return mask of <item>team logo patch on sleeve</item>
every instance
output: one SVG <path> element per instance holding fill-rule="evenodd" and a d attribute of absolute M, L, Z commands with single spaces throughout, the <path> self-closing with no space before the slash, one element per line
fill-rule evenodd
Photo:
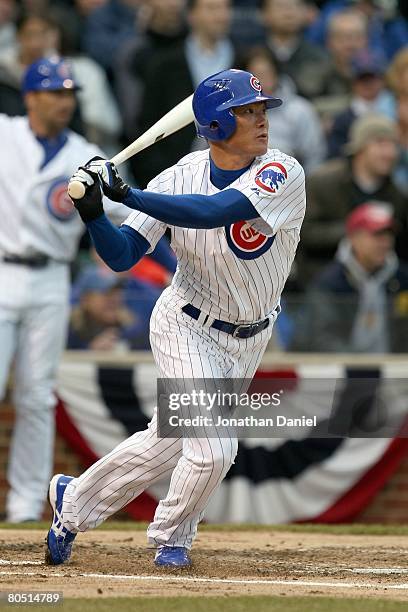
<path fill-rule="evenodd" d="M 225 228 L 226 237 L 228 245 L 236 256 L 241 259 L 254 259 L 264 254 L 270 247 L 275 239 L 275 235 L 268 237 L 254 229 L 247 221 L 239 221 Z"/>
<path fill-rule="evenodd" d="M 60 221 L 67 221 L 73 218 L 75 214 L 75 209 L 72 202 L 67 193 L 68 181 L 66 178 L 60 178 L 53 182 L 50 187 L 47 194 L 46 201 L 47 209 L 52 216 Z"/>
<path fill-rule="evenodd" d="M 278 192 L 280 186 L 284 185 L 287 179 L 287 170 L 280 162 L 270 162 L 259 170 L 255 178 L 255 183 L 259 188 L 268 193 L 274 193 Z"/>

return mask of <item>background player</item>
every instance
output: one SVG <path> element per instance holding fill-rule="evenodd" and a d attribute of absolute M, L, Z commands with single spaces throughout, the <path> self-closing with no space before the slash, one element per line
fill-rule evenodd
<path fill-rule="evenodd" d="M 69 176 L 85 156 L 98 154 L 99 150 L 81 137 L 67 129 L 75 108 L 75 92 L 78 88 L 65 61 L 57 57 L 38 61 L 29 66 L 23 80 L 23 91 L 27 112 L 27 117 L 10 117 L 0 114 L 0 137 L 2 148 L 0 171 L 0 330 L 0 398 L 3 398 L 11 362 L 15 359 L 13 403 L 17 412 L 8 465 L 8 479 L 10 486 L 6 504 L 8 521 L 15 522 L 40 519 L 52 469 L 54 432 L 54 389 L 57 365 L 64 346 L 69 294 L 69 264 L 75 255 L 83 227 L 66 192 Z M 121 210 L 120 220 L 124 220 L 123 207 L 111 205 Z"/>
<path fill-rule="evenodd" d="M 149 249 L 153 247 L 169 225 L 172 232 L 172 245 L 178 258 L 178 267 L 171 285 L 158 300 L 151 319 L 151 345 L 161 378 L 252 378 L 263 355 L 279 310 L 280 296 L 294 258 L 305 209 L 304 171 L 296 160 L 268 146 L 267 109 L 279 106 L 282 100 L 263 95 L 258 79 L 247 71 L 228 70 L 207 78 L 198 87 L 194 96 L 193 105 L 198 135 L 208 139 L 210 149 L 189 154 L 150 182 L 146 192 L 126 186 L 110 162 L 93 159 L 73 177 L 87 184 L 85 197 L 74 202 L 90 233 L 100 256 L 116 271 L 127 269 Z M 98 525 L 153 483 L 171 473 L 170 487 L 166 498 L 160 501 L 148 532 L 149 541 L 158 547 L 155 559 L 157 565 L 187 566 L 191 563 L 188 552 L 209 499 L 230 468 L 237 451 L 237 441 L 232 431 L 215 438 L 158 438 L 156 413 L 147 430 L 133 435 L 77 478 L 57 475 L 51 480 L 49 492 L 54 517 L 47 539 L 47 562 L 58 564 L 68 560 L 76 533 Z M 136 209 L 119 230 L 111 225 L 103 213 L 100 182 L 106 195 Z"/>

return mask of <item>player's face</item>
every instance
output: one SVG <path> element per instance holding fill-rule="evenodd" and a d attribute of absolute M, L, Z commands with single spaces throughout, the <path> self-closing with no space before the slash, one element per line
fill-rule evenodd
<path fill-rule="evenodd" d="M 56 135 L 68 126 L 74 112 L 76 103 L 74 90 L 61 90 L 59 91 L 47 91 L 33 92 L 27 96 L 27 106 L 29 111 L 30 121 L 32 120 L 36 128 L 46 136 L 52 136 Z"/>
<path fill-rule="evenodd" d="M 266 154 L 268 143 L 268 122 L 266 104 L 263 102 L 257 102 L 234 108 L 233 110 L 236 120 L 236 129 L 231 137 L 223 142 L 225 147 L 225 153 L 231 152 L 238 156 L 242 157 L 244 163 L 242 167 L 250 163 L 257 156 Z"/>

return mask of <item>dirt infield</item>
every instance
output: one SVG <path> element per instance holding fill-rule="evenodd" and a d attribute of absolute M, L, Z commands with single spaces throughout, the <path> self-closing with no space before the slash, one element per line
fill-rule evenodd
<path fill-rule="evenodd" d="M 187 570 L 169 571 L 157 570 L 152 563 L 154 551 L 146 547 L 145 532 L 99 530 L 78 535 L 71 562 L 67 565 L 55 567 L 44 566 L 44 530 L 0 530 L 0 576 L 1 590 L 42 590 L 63 591 L 65 597 L 130 596 L 164 595 L 168 596 L 193 595 L 326 595 L 334 597 L 373 597 L 408 601 L 408 541 L 402 536 L 368 535 L 343 535 L 320 533 L 293 533 L 269 530 L 243 531 L 204 531 L 199 534 L 192 553 L 193 567 Z"/>

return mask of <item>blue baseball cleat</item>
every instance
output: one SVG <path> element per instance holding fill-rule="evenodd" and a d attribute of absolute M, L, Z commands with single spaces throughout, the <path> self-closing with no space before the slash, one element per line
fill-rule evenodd
<path fill-rule="evenodd" d="M 157 550 L 154 562 L 156 566 L 165 567 L 186 567 L 190 566 L 192 562 L 188 554 L 188 550 L 184 547 L 176 546 L 159 546 Z"/>
<path fill-rule="evenodd" d="M 45 558 L 46 564 L 53 565 L 59 565 L 69 560 L 71 554 L 72 544 L 77 534 L 69 531 L 63 527 L 61 520 L 61 515 L 63 496 L 67 485 L 74 477 L 57 474 L 51 479 L 49 487 L 48 500 L 53 511 L 53 519 L 46 539 L 47 547 Z"/>

